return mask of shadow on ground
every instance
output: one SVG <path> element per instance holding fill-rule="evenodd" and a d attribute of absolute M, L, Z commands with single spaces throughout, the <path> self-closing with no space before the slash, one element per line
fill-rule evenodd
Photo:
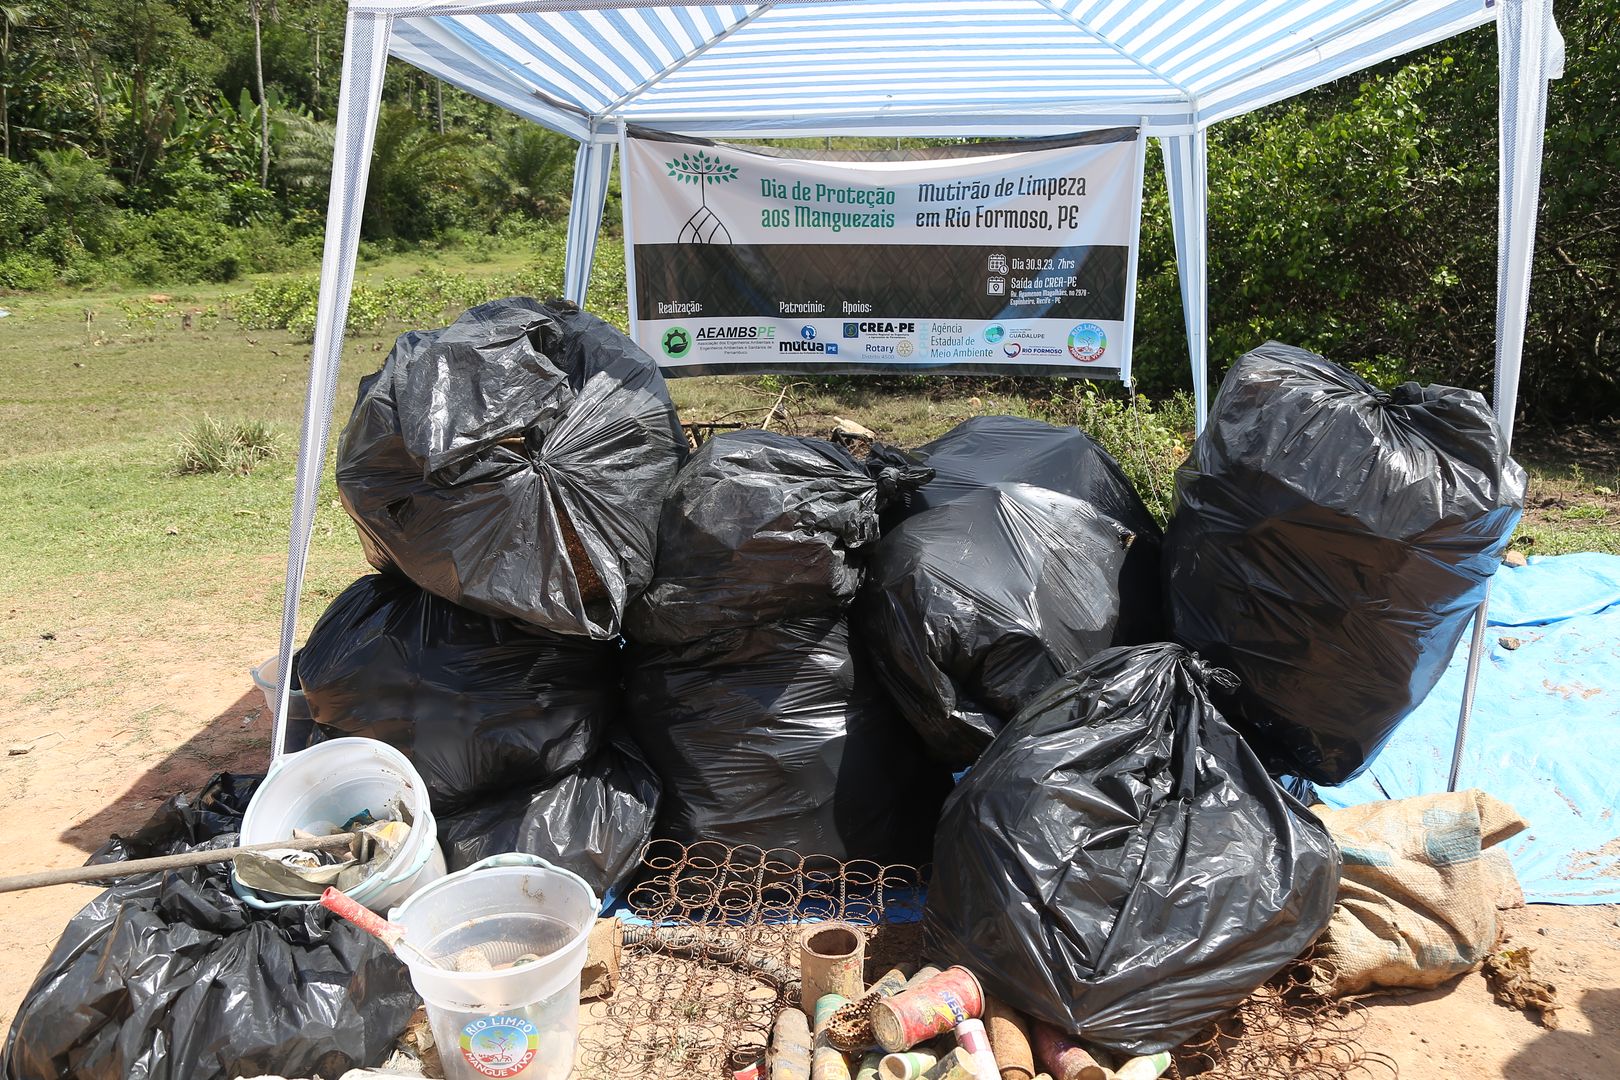
<path fill-rule="evenodd" d="M 1577 1001 L 1566 1003 L 1560 1011 L 1568 1019 L 1577 1010 L 1585 1015 L 1591 1029 L 1590 1033 L 1568 1030 L 1547 1030 L 1523 1048 L 1511 1060 L 1503 1074 L 1516 1080 L 1613 1080 L 1620 1075 L 1620 989 L 1587 989 Z"/>
<path fill-rule="evenodd" d="M 259 691 L 251 688 L 135 780 L 117 799 L 67 828 L 58 839 L 89 854 L 103 845 L 115 833 L 127 833 L 142 825 L 161 802 L 177 793 L 195 793 L 218 771 L 262 773 L 268 765 L 270 718 Z"/>

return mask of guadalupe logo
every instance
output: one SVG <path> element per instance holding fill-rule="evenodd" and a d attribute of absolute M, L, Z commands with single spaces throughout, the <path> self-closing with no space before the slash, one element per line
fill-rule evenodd
<path fill-rule="evenodd" d="M 463 1028 L 459 1041 L 460 1052 L 473 1069 L 484 1076 L 500 1078 L 512 1077 L 522 1072 L 536 1057 L 539 1046 L 539 1034 L 535 1025 L 519 1016 L 497 1015 L 476 1019 Z"/>
<path fill-rule="evenodd" d="M 1067 341 L 1068 352 L 1076 360 L 1082 363 L 1091 363 L 1101 358 L 1106 350 L 1107 344 L 1106 334 L 1102 328 L 1094 323 L 1087 322 L 1076 325 L 1069 333 Z"/>
<path fill-rule="evenodd" d="M 666 356 L 675 359 L 679 359 L 683 357 L 690 351 L 692 343 L 689 332 L 683 327 L 676 326 L 671 328 L 664 333 L 661 340 L 661 347 Z"/>

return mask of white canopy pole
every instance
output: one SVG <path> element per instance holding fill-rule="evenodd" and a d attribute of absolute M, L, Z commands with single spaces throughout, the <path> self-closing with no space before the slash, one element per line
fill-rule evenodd
<path fill-rule="evenodd" d="M 1553 19 L 1552 0 L 1505 0 L 1498 20 L 1499 72 L 1499 264 L 1494 406 L 1505 443 L 1511 444 L 1526 326 L 1540 180 L 1549 80 L 1563 75 L 1563 43 Z M 1475 615 L 1447 790 L 1455 791 L 1459 780 L 1482 656 L 1486 648 L 1489 587 Z"/>
<path fill-rule="evenodd" d="M 1180 285 L 1194 393 L 1196 430 L 1202 434 L 1208 413 L 1207 216 L 1207 131 L 1200 127 L 1192 133 L 1161 138 Z"/>
<path fill-rule="evenodd" d="M 606 202 L 614 154 L 614 144 L 609 142 L 582 141 L 576 156 L 565 259 L 564 296 L 584 308 L 601 222 Z"/>
<path fill-rule="evenodd" d="M 296 476 L 279 651 L 280 690 L 272 732 L 272 761 L 283 753 L 297 617 L 328 438 L 348 308 L 391 29 L 391 16 L 351 10 L 348 14 L 317 315 Z"/>

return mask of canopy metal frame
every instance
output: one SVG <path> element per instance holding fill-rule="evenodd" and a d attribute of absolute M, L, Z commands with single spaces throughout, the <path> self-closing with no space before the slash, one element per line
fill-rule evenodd
<path fill-rule="evenodd" d="M 1504 435 L 1511 440 L 1525 335 L 1549 80 L 1562 76 L 1563 46 L 1549 0 L 983 0 L 775 0 L 743 5 L 668 0 L 352 0 L 348 13 L 317 315 L 294 493 L 279 649 L 280 672 L 291 671 L 300 599 L 328 441 L 386 59 L 391 56 L 579 142 L 565 253 L 564 295 L 584 304 L 618 139 L 629 122 L 711 139 L 842 135 L 1017 137 L 1136 125 L 1162 145 L 1199 432 L 1208 414 L 1208 130 L 1211 125 L 1494 21 L 1498 40 L 1500 160 L 1494 407 Z M 952 18 L 1007 19 L 1009 36 L 1050 25 L 1054 48 L 1083 46 L 1104 57 L 1128 91 L 1111 98 L 1082 74 L 1050 97 L 964 102 L 943 88 L 918 103 L 819 107 L 819 101 L 783 100 L 740 114 L 726 96 L 671 92 L 683 74 L 701 85 L 701 66 L 764 35 L 774 23 L 814 16 L 824 25 L 803 40 L 835 73 L 865 16 L 900 24 L 939 52 L 955 48 L 935 24 Z M 1488 615 L 1484 601 L 1476 612 L 1450 779 L 1453 789 L 1461 775 Z M 1199 27 L 1272 25 L 1288 31 L 1230 38 L 1222 65 L 1211 63 L 1213 45 L 1198 46 Z M 275 714 L 272 755 L 283 753 L 291 679 L 283 679 Z M 575 48 L 560 47 L 558 25 L 580 32 Z"/>

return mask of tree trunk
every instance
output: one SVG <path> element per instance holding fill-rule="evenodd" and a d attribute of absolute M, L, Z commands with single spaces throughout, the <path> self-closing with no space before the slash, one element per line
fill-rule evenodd
<path fill-rule="evenodd" d="M 5 159 L 11 159 L 11 148 L 9 124 L 9 105 L 8 88 L 10 73 L 11 45 L 11 20 L 8 12 L 3 14 L 4 22 L 4 59 L 5 81 L 0 83 L 0 147 Z"/>
<path fill-rule="evenodd" d="M 255 81 L 260 111 L 260 166 L 259 181 L 262 186 L 268 186 L 269 158 L 269 122 L 263 72 L 260 0 L 250 0 L 250 9 L 254 30 L 254 47 Z"/>
<path fill-rule="evenodd" d="M 311 113 L 314 118 L 320 119 L 322 110 L 321 105 L 321 32 L 320 13 L 316 15 L 317 20 L 313 30 L 314 38 L 313 61 L 313 92 Z"/>
<path fill-rule="evenodd" d="M 435 78 L 434 85 L 435 108 L 438 134 L 445 135 L 445 123 L 443 107 L 442 87 L 443 82 Z"/>

